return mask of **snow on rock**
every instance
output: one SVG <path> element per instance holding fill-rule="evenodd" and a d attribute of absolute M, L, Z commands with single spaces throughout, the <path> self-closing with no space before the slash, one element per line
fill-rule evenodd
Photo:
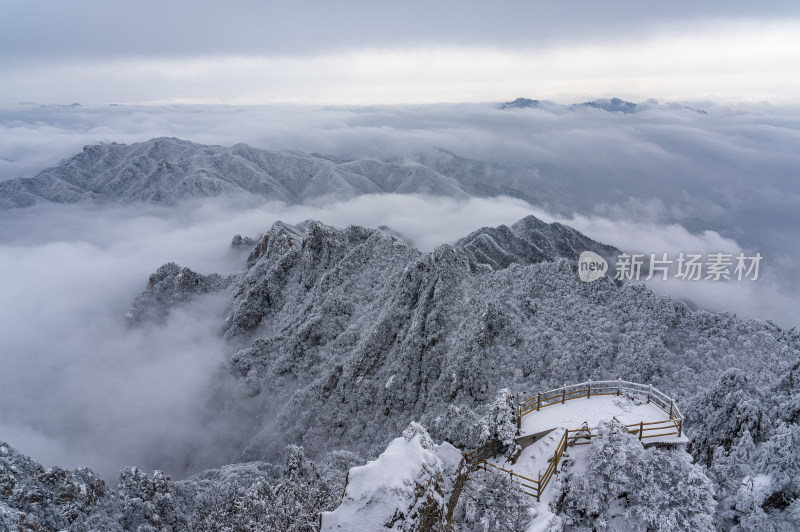
<path fill-rule="evenodd" d="M 64 529 L 88 514 L 96 507 L 107 492 L 104 481 L 87 468 L 79 468 L 71 471 L 58 467 L 46 469 L 34 460 L 20 453 L 4 442 L 0 442 L 0 531 L 15 530 L 47 531 Z"/>
<path fill-rule="evenodd" d="M 341 504 L 336 510 L 322 514 L 322 531 L 347 530 L 410 530 L 429 529 L 444 523 L 447 488 L 451 486 L 461 458 L 461 452 L 446 442 L 440 445 L 434 444 L 426 430 L 420 424 L 412 422 L 401 437 L 394 439 L 377 459 L 350 470 L 344 496 Z"/>

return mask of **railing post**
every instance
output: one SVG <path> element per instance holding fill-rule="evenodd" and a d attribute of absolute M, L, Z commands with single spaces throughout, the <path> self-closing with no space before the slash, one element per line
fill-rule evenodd
<path fill-rule="evenodd" d="M 537 392 L 537 411 L 540 411 L 541 405 L 541 392 Z"/>
<path fill-rule="evenodd" d="M 639 441 L 642 441 L 643 427 L 643 421 L 641 421 L 640 424 L 639 437 Z"/>
<path fill-rule="evenodd" d="M 591 379 L 588 380 L 587 391 L 587 398 L 590 398 L 591 396 Z"/>
<path fill-rule="evenodd" d="M 679 429 L 678 436 L 681 437 L 682 435 L 682 419 L 680 419 L 678 423 L 678 431 Z"/>
<path fill-rule="evenodd" d="M 670 407 L 669 418 L 672 419 L 673 419 L 674 400 L 671 400 Z"/>
<path fill-rule="evenodd" d="M 651 397 L 652 385 L 648 385 L 648 390 L 647 403 L 650 403 L 651 399 Z"/>
<path fill-rule="evenodd" d="M 566 403 L 565 402 L 566 388 L 566 384 L 564 384 L 564 386 L 562 390 L 562 404 Z"/>
<path fill-rule="evenodd" d="M 540 502 L 540 497 L 542 489 L 541 483 L 542 481 L 541 469 L 539 472 L 537 487 L 537 492 L 536 496 L 537 502 Z"/>
<path fill-rule="evenodd" d="M 620 396 L 621 394 L 621 380 L 618 376 L 617 382 L 618 380 L 617 392 L 617 396 Z"/>

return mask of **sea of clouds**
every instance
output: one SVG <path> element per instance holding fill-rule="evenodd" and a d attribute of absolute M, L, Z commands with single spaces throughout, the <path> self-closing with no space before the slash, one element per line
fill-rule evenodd
<path fill-rule="evenodd" d="M 536 205 L 510 197 L 457 200 L 419 196 L 380 195 L 321 205 L 292 205 L 224 198 L 165 206 L 40 206 L 0 214 L 0 437 L 47 465 L 91 466 L 110 479 L 124 465 L 166 468 L 176 475 L 228 461 L 237 443 L 210 432 L 205 406 L 210 385 L 229 350 L 220 337 L 225 301 L 209 296 L 171 315 L 167 323 L 131 330 L 123 318 L 128 307 L 158 266 L 172 260 L 202 273 L 238 271 L 245 258 L 228 247 L 233 234 L 256 236 L 278 219 L 292 223 L 314 218 L 332 225 L 390 226 L 424 252 L 453 241 L 480 227 L 512 223 L 529 214 L 571 225 L 593 238 L 624 250 L 658 253 L 760 252 L 763 256 L 760 280 L 728 283 L 673 281 L 649 284 L 652 289 L 712 311 L 731 311 L 744 318 L 771 319 L 785 327 L 800 325 L 796 276 L 800 269 L 800 152 L 800 114 L 797 109 L 750 103 L 721 106 L 696 101 L 688 107 L 706 109 L 706 115 L 680 105 L 655 105 L 635 115 L 567 108 L 502 110 L 492 104 L 363 107 L 107 106 L 98 107 L 22 105 L 0 110 L 0 180 L 30 176 L 95 142 L 137 142 L 160 136 L 174 136 L 200 143 L 230 145 L 241 142 L 263 148 L 284 148 L 354 157 L 414 159 L 437 148 L 514 169 L 549 168 L 548 196 Z M 187 448 L 195 449 L 193 463 L 183 463 Z"/>

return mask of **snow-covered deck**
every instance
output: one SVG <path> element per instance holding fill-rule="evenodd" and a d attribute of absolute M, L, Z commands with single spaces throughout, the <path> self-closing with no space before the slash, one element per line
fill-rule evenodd
<path fill-rule="evenodd" d="M 584 465 L 589 447 L 585 447 L 598 435 L 597 428 L 601 423 L 613 420 L 620 422 L 645 445 L 658 444 L 678 445 L 689 442 L 683 430 L 683 418 L 674 400 L 651 386 L 618 380 L 588 382 L 539 393 L 517 405 L 519 434 L 516 440 L 522 449 L 516 457 L 489 454 L 497 452 L 497 441 L 478 449 L 472 456 L 473 463 L 492 466 L 508 474 L 519 483 L 524 492 L 536 497 L 537 503 L 531 508 L 533 518 L 527 532 L 547 531 L 555 516 L 549 508 L 556 490 L 544 491 L 551 480 L 559 485 L 558 473 L 562 457 L 569 456 L 576 462 Z"/>
<path fill-rule="evenodd" d="M 534 410 L 525 415 L 521 421 L 521 436 L 534 434 L 556 428 L 563 428 L 573 430 L 580 429 L 585 422 L 590 427 L 596 427 L 601 421 L 609 421 L 615 418 L 622 423 L 626 425 L 643 422 L 648 423 L 669 420 L 669 415 L 653 402 L 649 403 L 642 401 L 635 401 L 625 396 L 602 395 L 602 396 L 583 397 L 543 407 L 538 411 Z M 676 434 L 672 439 L 678 439 Z"/>
<path fill-rule="evenodd" d="M 589 381 L 539 393 L 524 401 L 519 402 L 517 407 L 519 432 L 516 441 L 520 449 L 519 454 L 513 457 L 498 455 L 499 443 L 494 440 L 466 456 L 467 460 L 473 467 L 490 466 L 498 468 L 520 482 L 521 489 L 541 502 L 544 491 L 550 481 L 555 480 L 561 459 L 569 449 L 573 449 L 577 457 L 586 454 L 582 445 L 588 445 L 598 434 L 597 429 L 601 423 L 616 420 L 645 445 L 659 444 L 678 445 L 689 443 L 683 429 L 683 417 L 674 400 L 651 386 L 619 380 L 615 381 Z"/>
<path fill-rule="evenodd" d="M 565 431 L 563 428 L 558 428 L 548 434 L 535 444 L 525 448 L 517 458 L 515 463 L 505 457 L 501 456 L 487 460 L 492 464 L 498 467 L 513 470 L 515 474 L 530 478 L 535 480 L 539 478 L 547 468 L 554 453 Z"/>
<path fill-rule="evenodd" d="M 590 428 L 595 428 L 602 422 L 615 419 L 625 425 L 644 424 L 643 441 L 648 444 L 657 443 L 686 443 L 689 439 L 683 434 L 678 436 L 676 422 L 655 403 L 632 399 L 626 396 L 603 395 L 601 396 L 583 397 L 543 407 L 538 411 L 534 410 L 525 415 L 521 421 L 520 437 L 552 431 L 534 444 L 525 448 L 514 464 L 503 458 L 488 460 L 496 466 L 514 470 L 515 474 L 536 478 L 548 465 L 557 443 L 563 435 L 565 428 L 575 432 L 586 424 Z M 639 427 L 631 426 L 629 430 L 636 432 Z M 673 431 L 673 434 L 656 435 Z M 654 430 L 647 430 L 650 426 Z"/>

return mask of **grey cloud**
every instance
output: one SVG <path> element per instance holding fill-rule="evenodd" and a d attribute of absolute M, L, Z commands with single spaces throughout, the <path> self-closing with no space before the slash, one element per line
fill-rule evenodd
<path fill-rule="evenodd" d="M 277 2 L 241 1 L 224 3 L 188 1 L 162 2 L 148 1 L 126 4 L 89 0 L 66 2 L 51 0 L 6 3 L 0 25 L 0 49 L 5 61 L 21 61 L 41 57 L 90 56 L 162 56 L 218 54 L 300 54 L 360 47 L 449 44 L 493 46 L 584 41 L 613 41 L 621 37 L 642 37 L 665 25 L 685 27 L 694 21 L 710 19 L 770 18 L 778 19 L 796 16 L 800 10 L 795 2 L 704 2 L 700 4 L 683 0 L 651 8 L 623 1 L 554 3 L 515 0 L 490 7 L 483 3 L 446 1 L 435 3 L 416 1 L 398 3 L 355 0 L 333 4 L 316 0 L 300 2 Z"/>

